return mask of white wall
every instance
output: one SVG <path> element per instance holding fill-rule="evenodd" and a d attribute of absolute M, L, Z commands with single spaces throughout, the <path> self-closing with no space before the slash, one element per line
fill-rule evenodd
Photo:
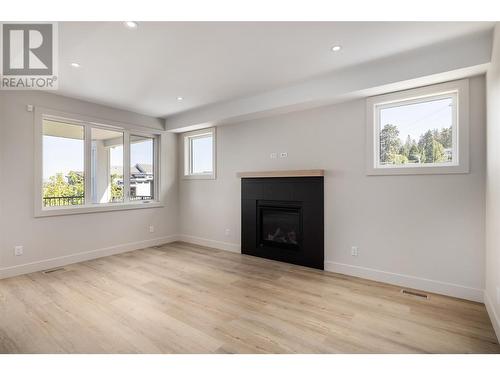
<path fill-rule="evenodd" d="M 159 129 L 163 129 L 162 121 L 152 118 L 51 94 L 31 91 L 17 92 L 2 91 L 0 97 L 0 277 L 43 269 L 66 263 L 165 242 L 173 235 L 177 233 L 177 223 L 176 140 L 174 135 L 167 133 L 167 159 L 163 161 L 165 166 L 166 194 L 165 199 L 167 203 L 164 208 L 156 208 L 38 218 L 34 218 L 33 186 L 34 178 L 34 157 L 33 153 L 34 135 L 33 113 L 27 112 L 25 106 L 30 104 L 67 112 L 87 115 L 99 118 L 123 122 L 131 125 Z M 24 256 L 14 257 L 14 245 L 24 245 Z M 155 233 L 149 233 L 149 225 L 155 225 Z"/>
<path fill-rule="evenodd" d="M 486 279 L 485 302 L 491 319 L 495 328 L 498 337 L 500 337 L 500 27 L 498 24 L 495 30 L 492 57 L 492 62 L 487 74 L 487 132 L 488 136 L 487 149 L 486 203 Z"/>
<path fill-rule="evenodd" d="M 179 197 L 182 239 L 238 252 L 240 244 L 240 181 L 236 176 L 237 171 L 248 171 L 282 169 L 325 169 L 325 265 L 327 269 L 475 300 L 482 300 L 484 285 L 485 192 L 485 84 L 484 75 L 470 79 L 471 138 L 470 143 L 471 166 L 469 174 L 446 175 L 392 176 L 366 176 L 365 171 L 365 100 L 357 100 L 341 104 L 219 127 L 217 131 L 217 180 L 180 180 Z M 270 152 L 288 152 L 288 158 L 270 160 Z M 352 257 L 349 250 L 352 245 L 359 246 L 359 257 Z M 225 228 L 230 229 L 229 237 L 225 235 Z"/>

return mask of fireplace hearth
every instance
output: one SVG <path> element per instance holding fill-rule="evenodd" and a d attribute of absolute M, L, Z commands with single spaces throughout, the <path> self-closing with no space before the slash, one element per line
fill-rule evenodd
<path fill-rule="evenodd" d="M 323 176 L 314 176 L 312 177 L 242 177 L 242 253 L 320 269 L 324 268 L 324 225 Z"/>

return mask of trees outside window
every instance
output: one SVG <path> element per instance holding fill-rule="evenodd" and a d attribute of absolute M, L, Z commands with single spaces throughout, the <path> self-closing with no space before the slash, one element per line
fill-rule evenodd
<path fill-rule="evenodd" d="M 386 124 L 380 132 L 380 164 L 404 164 L 411 163 L 415 164 L 426 163 L 444 163 L 452 161 L 452 153 L 446 150 L 451 150 L 452 146 L 452 137 L 451 139 L 452 130 L 451 126 L 447 128 L 428 130 L 419 136 L 418 140 L 414 139 L 408 134 L 406 140 L 403 144 L 400 138 L 400 132 L 397 126 L 392 124 Z"/>

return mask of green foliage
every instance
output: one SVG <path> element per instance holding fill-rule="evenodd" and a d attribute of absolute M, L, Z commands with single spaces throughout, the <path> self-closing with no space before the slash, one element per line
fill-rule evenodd
<path fill-rule="evenodd" d="M 408 158 L 410 163 L 419 163 L 421 162 L 421 158 L 422 156 L 420 151 L 416 144 L 412 144 L 411 149 L 410 147 Z"/>
<path fill-rule="evenodd" d="M 439 129 L 429 130 L 419 137 L 418 144 L 409 134 L 404 144 L 401 143 L 397 126 L 390 124 L 386 124 L 380 134 L 380 163 L 385 164 L 427 163 L 437 163 L 450 161 L 452 157 L 447 154 L 446 149 L 452 148 L 452 127 L 444 128 L 439 131 Z"/>
<path fill-rule="evenodd" d="M 408 135 L 405 143 L 400 151 L 400 154 L 404 155 L 407 158 L 409 158 L 411 148 L 415 142 L 413 141 L 412 140 L 410 135 Z"/>
<path fill-rule="evenodd" d="M 84 179 L 81 173 L 70 171 L 66 177 L 60 173 L 50 177 L 48 182 L 43 183 L 43 198 L 64 197 L 84 197 Z M 123 200 L 123 187 L 118 184 L 118 180 L 122 179 L 123 175 L 113 174 L 111 177 L 111 197 L 112 201 L 119 201 Z"/>
<path fill-rule="evenodd" d="M 404 164 L 408 163 L 409 160 L 408 159 L 405 155 L 397 154 L 392 154 L 391 157 L 390 162 L 393 164 Z"/>
<path fill-rule="evenodd" d="M 423 150 L 423 157 L 422 161 L 425 163 L 432 163 L 433 161 L 434 149 L 434 134 L 429 130 L 424 134 L 419 143 Z"/>
<path fill-rule="evenodd" d="M 84 179 L 82 174 L 72 171 L 70 171 L 68 176 L 64 177 L 63 174 L 57 174 L 49 178 L 49 182 L 44 183 L 43 188 L 43 197 L 67 197 L 84 196 Z"/>
<path fill-rule="evenodd" d="M 115 201 L 119 201 L 123 200 L 123 186 L 118 185 L 118 180 L 123 179 L 123 175 L 113 174 L 111 176 L 111 199 L 113 203 Z"/>
<path fill-rule="evenodd" d="M 449 128 L 443 128 L 436 139 L 445 149 L 447 148 L 451 148 L 452 146 L 452 131 L 451 127 Z"/>
<path fill-rule="evenodd" d="M 380 161 L 383 163 L 392 163 L 396 154 L 400 153 L 401 143 L 399 136 L 399 131 L 395 125 L 386 124 L 382 130 L 380 136 Z"/>

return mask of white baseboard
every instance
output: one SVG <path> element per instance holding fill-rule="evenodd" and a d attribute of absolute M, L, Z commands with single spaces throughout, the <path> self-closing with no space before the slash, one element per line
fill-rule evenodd
<path fill-rule="evenodd" d="M 239 244 L 225 242 L 208 239 L 189 235 L 183 234 L 177 236 L 178 240 L 181 241 L 191 243 L 197 245 L 209 247 L 227 251 L 237 253 L 241 253 L 241 245 Z"/>
<path fill-rule="evenodd" d="M 498 341 L 500 342 L 500 319 L 496 312 L 495 306 L 492 302 L 486 290 L 484 292 L 484 301 L 486 308 L 487 311 L 491 321 Z"/>
<path fill-rule="evenodd" d="M 484 293 L 482 289 L 473 288 L 456 284 L 401 274 L 393 273 L 375 269 L 345 264 L 329 261 L 325 261 L 325 271 L 333 272 L 367 279 L 386 283 L 425 291 L 479 302 L 484 302 Z M 237 253 L 241 253 L 241 244 L 223 242 L 194 236 L 182 234 L 177 237 L 180 241 Z"/>
<path fill-rule="evenodd" d="M 343 274 L 391 284 L 430 292 L 478 302 L 483 302 L 484 298 L 484 294 L 482 289 L 473 288 L 456 284 L 401 274 L 393 273 L 376 269 L 334 262 L 332 261 L 325 261 L 325 270 L 332 272 Z"/>
<path fill-rule="evenodd" d="M 97 249 L 78 253 L 39 261 L 3 268 L 0 268 L 0 279 L 44 270 L 93 259 L 131 251 L 159 245 L 176 241 L 178 240 L 178 236 L 174 235 L 163 237 L 117 245 L 105 248 Z"/>
<path fill-rule="evenodd" d="M 189 235 L 181 234 L 117 245 L 39 261 L 4 268 L 0 268 L 0 279 L 44 270 L 97 258 L 178 241 L 182 241 L 194 244 L 237 253 L 241 253 L 241 244 L 223 242 Z M 325 260 L 325 271 L 334 272 L 386 283 L 407 287 L 479 302 L 485 302 L 485 294 L 483 290 L 450 283 L 383 271 L 375 269 L 339 263 Z M 491 304 L 488 310 L 494 324 L 498 336 L 498 319 Z"/>

